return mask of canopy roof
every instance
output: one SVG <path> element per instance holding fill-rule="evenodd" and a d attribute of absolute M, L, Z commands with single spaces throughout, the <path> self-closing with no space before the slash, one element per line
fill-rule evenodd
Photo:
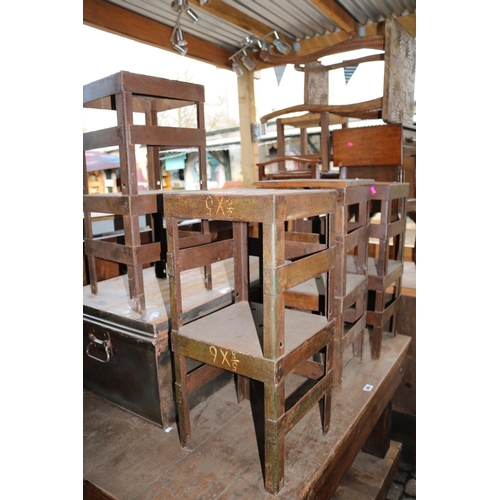
<path fill-rule="evenodd" d="M 380 34 L 383 21 L 389 17 L 395 17 L 416 38 L 416 0 L 252 0 L 193 0 L 188 2 L 180 0 L 83 0 L 83 16 L 85 24 L 171 51 L 175 51 L 171 39 L 177 40 L 179 33 L 175 28 L 178 20 L 182 36 L 188 44 L 183 47 L 188 50 L 186 56 L 225 68 L 232 69 L 231 57 L 249 41 L 260 39 L 272 44 L 275 38 L 274 31 L 278 33 L 279 38 L 293 47 L 288 56 L 300 56 L 313 53 L 352 38 Z M 258 57 L 257 44 L 251 43 L 246 53 L 255 61 L 256 69 L 286 64 L 286 54 L 280 61 L 264 62 Z M 273 46 L 270 53 L 279 54 Z M 198 21 L 194 22 L 192 17 L 197 17 Z"/>

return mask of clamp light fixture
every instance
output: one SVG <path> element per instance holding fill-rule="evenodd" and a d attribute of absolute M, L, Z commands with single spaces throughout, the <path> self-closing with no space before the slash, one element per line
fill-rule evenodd
<path fill-rule="evenodd" d="M 276 30 L 273 33 L 275 37 L 273 44 L 280 53 L 285 55 L 289 53 L 291 49 L 291 46 L 286 42 L 280 39 L 278 34 Z"/>
<path fill-rule="evenodd" d="M 256 65 L 254 61 L 250 58 L 247 55 L 246 50 L 243 50 L 243 55 L 240 59 L 240 60 L 243 65 L 248 71 L 252 71 L 255 69 Z"/>
<path fill-rule="evenodd" d="M 171 4 L 172 9 L 178 13 L 177 19 L 170 38 L 173 48 L 177 51 L 182 55 L 186 55 L 187 51 L 187 42 L 184 37 L 180 22 L 182 14 L 185 13 L 190 17 L 193 22 L 198 22 L 199 20 L 198 16 L 195 13 L 189 6 L 187 0 L 173 0 Z"/>
<path fill-rule="evenodd" d="M 258 51 L 258 50 L 268 52 L 272 46 L 280 53 L 284 55 L 288 54 L 291 50 L 292 47 L 286 42 L 279 38 L 278 32 L 274 30 L 261 37 L 258 37 L 254 35 L 247 36 L 242 42 L 242 48 L 237 51 L 229 58 L 233 63 L 232 68 L 238 77 L 243 76 L 244 72 L 240 64 L 237 62 L 236 57 L 241 54 L 240 59 L 241 64 L 249 71 L 253 71 L 256 66 L 255 62 L 247 55 L 247 50 Z M 264 39 L 274 34 L 274 39 L 272 44 Z"/>
<path fill-rule="evenodd" d="M 232 68 L 235 73 L 237 76 L 238 77 L 243 76 L 244 73 L 242 68 L 238 62 L 234 58 L 234 57 L 229 58 L 232 60 Z"/>

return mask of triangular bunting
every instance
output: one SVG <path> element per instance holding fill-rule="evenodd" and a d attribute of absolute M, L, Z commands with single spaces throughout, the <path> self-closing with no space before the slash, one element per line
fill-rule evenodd
<path fill-rule="evenodd" d="M 274 67 L 274 69 L 277 81 L 278 86 L 279 86 L 285 70 L 286 69 L 286 65 L 284 66 Z"/>
<path fill-rule="evenodd" d="M 344 74 L 345 80 L 346 86 L 354 73 L 358 66 L 359 65 L 353 65 L 355 66 L 350 66 L 344 67 Z"/>

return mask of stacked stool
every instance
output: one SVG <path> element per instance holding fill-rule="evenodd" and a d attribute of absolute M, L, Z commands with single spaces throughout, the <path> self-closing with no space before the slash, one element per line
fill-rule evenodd
<path fill-rule="evenodd" d="M 265 489 L 276 494 L 284 484 L 284 436 L 318 401 L 323 400 L 323 433 L 329 431 L 333 382 L 335 314 L 333 278 L 336 260 L 335 219 L 337 193 L 332 190 L 295 190 L 241 189 L 237 190 L 185 191 L 164 193 L 164 212 L 167 223 L 167 259 L 171 301 L 171 339 L 174 355 L 176 403 L 178 411 L 180 440 L 183 447 L 189 447 L 191 436 L 188 393 L 208 380 L 214 370 L 224 369 L 241 376 L 262 382 L 264 386 Z M 235 280 L 234 300 L 232 304 L 190 322 L 185 321 L 182 304 L 186 292 L 181 289 L 181 271 L 232 258 Z M 285 249 L 285 227 L 288 221 L 309 218 L 324 213 L 325 231 L 320 250 L 288 262 Z M 178 218 L 197 218 L 232 222 L 233 238 L 188 248 L 180 248 L 178 231 Z M 325 274 L 325 308 L 322 315 L 285 308 L 285 292 L 301 283 Z M 262 237 L 262 301 L 258 303 L 250 300 L 248 272 L 248 224 L 259 224 Z M 291 401 L 285 397 L 285 378 L 292 373 L 298 373 L 315 385 L 285 411 L 285 404 Z M 195 371 L 188 373 L 186 367 L 187 358 L 205 363 Z M 315 361 L 319 354 L 323 362 Z"/>
<path fill-rule="evenodd" d="M 350 180 L 328 179 L 319 180 L 311 179 L 301 180 L 272 180 L 253 183 L 255 188 L 294 189 L 303 190 L 307 193 L 311 189 L 335 190 L 337 195 L 336 232 L 337 251 L 334 278 L 334 312 L 339 328 L 335 328 L 334 349 L 335 354 L 334 371 L 334 388 L 339 391 L 342 386 L 343 355 L 348 347 L 352 346 L 354 356 L 362 360 L 363 346 L 363 335 L 366 326 L 368 287 L 367 269 L 369 225 L 369 205 L 373 180 L 354 179 Z M 287 304 L 302 307 L 307 303 L 306 297 L 313 297 L 324 284 L 321 280 L 309 281 L 293 288 L 287 295 Z M 299 230 L 305 226 L 303 222 L 291 230 Z M 293 239 L 300 238 L 300 231 L 293 231 L 297 236 Z M 313 219 L 308 222 L 312 224 L 319 222 Z M 348 256 L 353 261 L 348 267 Z M 314 303 L 308 306 L 312 311 Z M 320 304 L 315 304 L 317 309 Z"/>
<path fill-rule="evenodd" d="M 372 327 L 371 357 L 377 360 L 380 356 L 382 339 L 385 326 L 389 322 L 388 331 L 392 334 L 396 334 L 396 315 L 400 304 L 402 275 L 404 270 L 404 250 L 407 216 L 407 202 L 409 190 L 409 184 L 396 182 L 374 182 L 372 192 L 372 206 L 371 213 L 380 210 L 380 223 L 370 223 L 370 238 L 378 239 L 378 256 L 368 258 L 368 286 L 370 298 L 367 315 L 367 324 Z"/>
<path fill-rule="evenodd" d="M 83 133 L 83 163 L 84 183 L 83 195 L 85 251 L 87 256 L 92 294 L 98 293 L 96 258 L 126 264 L 129 284 L 130 305 L 135 312 L 145 313 L 146 303 L 143 268 L 154 263 L 157 277 L 166 279 L 163 218 L 161 213 L 162 197 L 159 154 L 160 148 L 197 148 L 199 154 L 200 188 L 207 189 L 206 160 L 206 139 L 204 119 L 204 86 L 122 71 L 83 86 L 83 107 L 104 110 L 112 116 L 115 126 Z M 114 146 L 118 147 L 121 183 L 121 193 L 88 194 L 86 152 Z M 123 218 L 124 244 L 99 241 L 93 238 L 92 212 L 113 214 Z M 183 107 L 195 107 L 198 125 L 192 128 L 175 128 L 161 125 L 161 114 Z M 140 189 L 138 182 L 137 146 L 145 146 L 147 151 L 147 189 Z M 140 224 L 139 219 L 142 215 L 152 219 L 153 242 L 141 243 Z M 200 238 L 210 240 L 207 223 L 203 220 Z M 210 288 L 210 269 L 206 269 L 207 284 Z M 138 115 L 144 116 L 141 124 Z"/>

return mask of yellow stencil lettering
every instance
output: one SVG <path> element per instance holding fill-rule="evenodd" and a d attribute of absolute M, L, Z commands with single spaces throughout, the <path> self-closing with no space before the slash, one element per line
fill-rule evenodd
<path fill-rule="evenodd" d="M 236 358 L 236 354 L 233 350 L 231 359 L 232 363 L 232 367 L 233 371 L 236 371 L 237 369 L 238 363 L 241 361 Z"/>
<path fill-rule="evenodd" d="M 231 366 L 227 358 L 228 352 L 227 350 L 225 353 L 221 350 L 220 351 L 223 357 L 222 363 L 223 365 L 225 361 L 230 368 Z"/>
<path fill-rule="evenodd" d="M 224 210 L 223 205 L 224 201 L 224 197 L 221 197 L 218 201 L 218 205 L 216 215 L 220 212 L 224 215 Z"/>
<path fill-rule="evenodd" d="M 226 211 L 228 216 L 232 216 L 234 208 L 233 205 L 233 201 L 234 200 L 230 199 L 226 201 Z"/>
<path fill-rule="evenodd" d="M 209 349 L 210 353 L 214 356 L 213 362 L 215 363 L 217 356 L 217 350 L 215 346 L 210 346 Z"/>
<path fill-rule="evenodd" d="M 205 203 L 207 210 L 207 215 L 210 216 L 212 215 L 212 212 L 213 200 L 211 196 L 208 196 L 206 199 Z"/>

